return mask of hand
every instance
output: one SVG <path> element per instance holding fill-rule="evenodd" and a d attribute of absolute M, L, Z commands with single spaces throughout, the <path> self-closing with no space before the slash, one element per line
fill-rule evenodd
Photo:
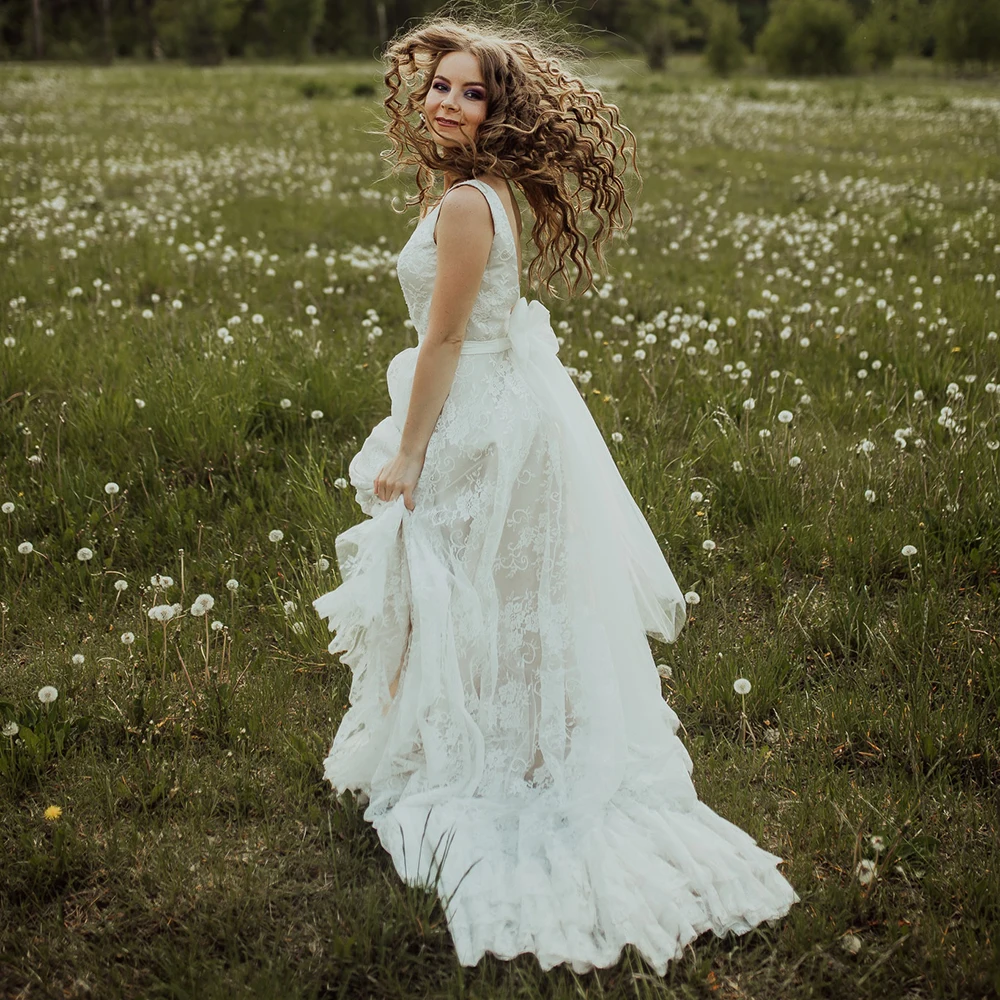
<path fill-rule="evenodd" d="M 390 502 L 396 499 L 401 493 L 404 497 L 404 504 L 411 512 L 414 508 L 413 491 L 419 479 L 425 458 L 406 455 L 400 452 L 389 462 L 384 465 L 374 480 L 374 493 L 379 499 Z"/>

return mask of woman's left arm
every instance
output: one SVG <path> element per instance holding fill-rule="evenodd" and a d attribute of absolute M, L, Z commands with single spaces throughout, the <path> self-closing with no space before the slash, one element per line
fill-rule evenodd
<path fill-rule="evenodd" d="M 381 469 L 374 483 L 375 495 L 391 502 L 402 493 L 407 510 L 414 510 L 413 492 L 422 470 L 429 441 L 453 382 L 467 325 L 478 294 L 492 245 L 493 231 L 491 210 L 483 195 L 473 187 L 464 186 L 452 192 L 442 203 L 436 222 L 437 267 L 429 314 L 427 332 L 422 342 L 416 363 L 407 415 L 397 455 Z"/>

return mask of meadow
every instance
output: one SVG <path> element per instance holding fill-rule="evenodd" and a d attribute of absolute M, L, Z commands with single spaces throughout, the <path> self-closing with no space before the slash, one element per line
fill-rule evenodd
<path fill-rule="evenodd" d="M 310 601 L 338 584 L 333 538 L 363 516 L 346 481 L 348 461 L 387 410 L 386 365 L 414 340 L 393 267 L 415 213 L 396 213 L 407 178 L 381 179 L 377 66 L 0 67 L 0 995 L 12 998 L 568 998 L 984 998 L 1000 996 L 1000 638 L 1000 284 L 1000 100 L 994 82 L 897 74 L 841 81 L 710 80 L 684 64 L 658 77 L 625 60 L 587 66 L 638 134 L 643 185 L 632 183 L 633 231 L 617 242 L 591 294 L 547 299 L 567 364 L 689 599 L 689 622 L 675 645 L 653 643 L 666 697 L 680 716 L 700 798 L 780 857 L 802 900 L 780 924 L 723 940 L 704 935 L 659 978 L 629 949 L 617 966 L 581 977 L 562 967 L 543 974 L 533 956 L 459 967 L 436 898 L 401 884 L 354 799 L 333 799 L 320 765 L 348 700 L 349 680 Z"/>

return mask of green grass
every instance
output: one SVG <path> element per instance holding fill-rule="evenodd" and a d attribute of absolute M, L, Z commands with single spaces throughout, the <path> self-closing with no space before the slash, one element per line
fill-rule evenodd
<path fill-rule="evenodd" d="M 191 998 L 466 997 L 974 998 L 1000 994 L 998 563 L 998 382 L 1000 104 L 990 83 L 897 72 L 883 78 L 773 83 L 755 75 L 714 83 L 685 64 L 671 76 L 649 78 L 631 62 L 607 61 L 594 69 L 639 135 L 644 185 L 632 191 L 636 230 L 613 251 L 602 294 L 548 303 L 591 409 L 682 586 L 702 595 L 678 644 L 653 649 L 672 674 L 663 691 L 682 719 L 700 797 L 780 856 L 803 901 L 777 926 L 725 941 L 705 936 L 659 979 L 633 953 L 592 976 L 540 971 L 533 956 L 460 968 L 435 897 L 402 885 L 354 801 L 333 799 L 320 770 L 350 688 L 309 602 L 337 584 L 333 538 L 363 515 L 337 483 L 371 427 L 387 412 L 386 364 L 414 339 L 391 264 L 409 229 L 390 206 L 405 180 L 380 181 L 375 67 L 0 68 L 0 318 L 0 489 L 0 612 L 0 723 L 17 720 L 23 733 L 0 739 L 0 992 L 9 997 Z M 145 609 L 206 592 L 217 601 L 207 619 L 185 617 L 164 632 Z M 753 682 L 744 708 L 755 739 L 742 737 L 737 676 Z M 855 868 L 862 858 L 879 861 L 874 880 L 861 886 Z M 35 695 L 47 683 L 60 691 L 47 711 Z M 175 579 L 165 596 L 149 584 L 158 572 Z"/>

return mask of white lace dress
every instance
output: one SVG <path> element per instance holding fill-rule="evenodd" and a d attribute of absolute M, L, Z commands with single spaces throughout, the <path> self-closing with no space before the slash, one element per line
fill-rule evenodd
<path fill-rule="evenodd" d="M 782 860 L 698 800 L 691 778 L 692 761 L 676 733 L 679 719 L 665 701 L 645 634 L 672 642 L 686 618 L 683 597 L 645 520 L 626 487 L 580 393 L 560 361 L 545 307 L 520 299 L 515 239 L 499 195 L 483 181 L 467 181 L 483 193 L 492 210 L 495 238 L 450 392 L 429 442 L 413 509 L 374 497 L 373 479 L 398 450 L 419 346 L 400 351 L 387 368 L 392 413 L 377 425 L 350 464 L 349 477 L 366 518 L 335 539 L 342 585 L 312 602 L 335 635 L 328 649 L 353 671 L 350 702 L 324 766 L 335 791 L 354 789 L 370 796 L 365 813 L 405 881 L 438 889 L 460 962 L 473 965 L 488 951 L 505 958 L 532 951 L 545 969 L 566 961 L 578 972 L 615 963 L 624 944 L 632 942 L 659 973 L 702 931 L 741 933 L 784 914 L 799 897 L 775 866 Z M 424 338 L 436 268 L 435 207 L 418 225 L 398 257 L 397 272 L 419 340 Z"/>

